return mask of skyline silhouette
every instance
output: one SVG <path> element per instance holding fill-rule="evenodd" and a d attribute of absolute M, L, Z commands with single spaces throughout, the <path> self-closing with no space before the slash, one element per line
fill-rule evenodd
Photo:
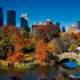
<path fill-rule="evenodd" d="M 80 0 L 0 0 L 0 6 L 3 7 L 4 15 L 4 22 L 6 25 L 6 15 L 8 14 L 6 14 L 8 10 L 15 10 L 16 12 L 16 20 L 17 26 L 20 26 L 20 19 L 21 13 L 25 13 L 24 12 L 28 13 L 29 17 L 29 22 L 30 28 L 31 26 L 34 22 L 38 22 L 42 21 L 42 22 L 49 18 L 53 20 L 52 21 L 55 23 L 56 22 L 60 22 L 62 26 L 66 26 L 70 24 L 75 24 L 77 20 L 80 20 Z"/>

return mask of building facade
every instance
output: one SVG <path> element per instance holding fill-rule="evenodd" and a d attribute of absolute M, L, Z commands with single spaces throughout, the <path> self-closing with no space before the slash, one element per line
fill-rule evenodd
<path fill-rule="evenodd" d="M 58 34 L 60 31 L 60 27 L 59 27 L 55 24 L 51 23 L 53 22 L 49 20 L 50 21 L 44 22 L 46 23 L 34 24 L 32 26 L 32 33 L 33 37 L 41 39 L 50 39 L 54 36 L 58 35 Z"/>
<path fill-rule="evenodd" d="M 15 26 L 16 24 L 16 12 L 14 10 L 11 10 L 7 11 L 7 25 L 11 25 Z"/>
<path fill-rule="evenodd" d="M 62 28 L 62 32 L 66 32 L 66 29 L 64 25 Z"/>
<path fill-rule="evenodd" d="M 3 9 L 4 8 L 0 7 L 0 26 L 3 26 Z"/>
<path fill-rule="evenodd" d="M 29 38 L 30 30 L 29 26 L 28 25 L 28 14 L 27 13 L 23 13 L 23 15 L 22 13 L 20 19 L 21 29 L 21 33 L 22 33 L 24 37 Z"/>
<path fill-rule="evenodd" d="M 28 17 L 27 13 L 22 13 L 24 14 L 21 14 L 20 22 L 21 24 L 21 28 L 29 27 L 28 26 Z"/>

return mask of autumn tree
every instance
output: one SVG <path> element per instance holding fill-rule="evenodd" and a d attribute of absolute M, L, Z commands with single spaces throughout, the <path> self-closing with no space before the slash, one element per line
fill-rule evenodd
<path fill-rule="evenodd" d="M 44 40 L 41 40 L 37 42 L 36 46 L 36 50 L 35 54 L 36 52 L 35 57 L 36 59 L 39 64 L 44 64 L 46 59 L 47 54 L 46 51 L 46 44 L 42 41 Z"/>

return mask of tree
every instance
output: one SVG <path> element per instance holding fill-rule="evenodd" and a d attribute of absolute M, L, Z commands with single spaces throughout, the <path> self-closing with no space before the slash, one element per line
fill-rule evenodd
<path fill-rule="evenodd" d="M 41 40 L 37 42 L 36 45 L 36 49 L 35 54 L 36 52 L 35 57 L 35 58 L 39 64 L 45 64 L 45 61 L 47 57 L 45 56 L 47 56 L 46 47 L 47 46 L 46 43 L 45 44 L 43 40 Z"/>
<path fill-rule="evenodd" d="M 7 56 L 7 55 L 2 47 L 0 47 L 0 59 L 2 59 L 6 60 Z"/>
<path fill-rule="evenodd" d="M 50 33 L 51 39 L 54 38 L 56 38 L 60 36 L 59 32 L 60 34 L 60 32 L 57 28 L 56 30 L 52 30 Z"/>
<path fill-rule="evenodd" d="M 50 41 L 47 45 L 47 51 L 51 53 L 55 53 L 58 54 L 56 53 L 59 49 L 59 47 L 57 43 L 56 44 L 56 40 L 54 40 Z"/>
<path fill-rule="evenodd" d="M 68 51 L 68 48 L 71 43 L 72 40 L 71 39 L 69 35 L 67 34 L 62 33 L 62 35 L 57 39 L 57 43 L 58 43 L 60 48 L 62 52 L 64 52 Z"/>
<path fill-rule="evenodd" d="M 74 53 L 77 49 L 78 45 L 75 43 L 71 43 L 68 49 L 69 53 L 70 51 L 74 51 Z"/>

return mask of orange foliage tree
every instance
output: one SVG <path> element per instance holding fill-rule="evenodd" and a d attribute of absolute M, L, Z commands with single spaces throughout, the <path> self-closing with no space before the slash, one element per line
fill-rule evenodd
<path fill-rule="evenodd" d="M 13 62 L 18 62 L 22 60 L 23 58 L 23 54 L 19 52 L 14 52 L 16 53 L 11 56 L 8 56 L 7 59 L 9 61 L 15 63 Z"/>
<path fill-rule="evenodd" d="M 43 40 L 41 40 L 37 42 L 36 47 L 36 52 L 35 57 L 38 63 L 40 64 L 44 64 L 46 59 L 47 54 L 46 49 L 46 45 L 47 47 L 46 43 L 43 42 Z"/>

